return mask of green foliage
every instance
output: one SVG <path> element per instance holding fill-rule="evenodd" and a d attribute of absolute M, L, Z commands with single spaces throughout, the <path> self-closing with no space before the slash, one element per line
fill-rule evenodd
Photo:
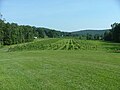
<path fill-rule="evenodd" d="M 46 50 L 50 48 L 51 46 L 52 48 L 52 44 L 53 44 L 59 40 L 60 39 L 44 39 L 46 40 L 37 41 L 33 42 L 20 45 L 16 45 L 9 48 L 9 51 L 16 51 L 19 50 L 17 51 L 26 50 Z"/>
<path fill-rule="evenodd" d="M 111 24 L 112 28 L 111 32 L 113 37 L 112 36 L 113 40 L 113 41 L 118 42 L 120 42 L 120 23 L 114 23 L 112 26 Z"/>
<path fill-rule="evenodd" d="M 3 22 L 0 18 L 0 45 L 3 45 L 3 43 L 4 31 L 3 30 L 5 26 L 4 21 Z"/>
<path fill-rule="evenodd" d="M 119 44 L 120 46 L 120 44 L 114 43 L 115 44 L 109 43 L 108 43 L 100 41 L 85 40 L 73 39 L 59 39 L 55 38 L 57 39 L 46 39 L 35 41 L 31 43 L 29 43 L 18 45 L 11 46 L 8 51 L 14 51 L 29 50 L 101 50 L 116 51 L 116 50 L 119 51 L 120 49 Z"/>
<path fill-rule="evenodd" d="M 104 34 L 104 40 L 108 41 L 119 42 L 120 42 L 120 23 L 115 23 L 111 25 L 112 29 L 108 32 Z"/>
<path fill-rule="evenodd" d="M 105 32 L 104 35 L 104 40 L 107 41 L 112 41 L 112 33 L 110 32 Z"/>
<path fill-rule="evenodd" d="M 21 43 L 25 42 L 29 42 L 34 40 L 35 33 L 36 33 L 34 29 L 30 26 L 20 26 L 15 23 L 10 23 L 12 24 L 8 23 L 4 23 L 4 21 L 2 20 L 0 20 L 0 43 L 4 45 L 9 45 Z"/>

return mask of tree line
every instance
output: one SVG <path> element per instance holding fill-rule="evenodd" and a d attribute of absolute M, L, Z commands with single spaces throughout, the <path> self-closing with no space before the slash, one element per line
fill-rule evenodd
<path fill-rule="evenodd" d="M 117 42 L 120 43 L 120 23 L 115 23 L 110 26 L 113 28 L 108 31 L 110 32 L 105 32 L 104 35 L 104 40 L 107 41 Z"/>
<path fill-rule="evenodd" d="M 84 40 L 103 40 L 104 36 L 105 35 L 99 34 L 97 34 L 93 35 L 88 33 L 85 35 L 81 35 L 80 34 L 79 39 Z"/>
<path fill-rule="evenodd" d="M 65 36 L 63 37 L 68 36 L 70 36 L 70 33 L 58 31 L 51 29 L 37 27 L 26 25 L 19 25 L 15 23 L 8 23 L 10 22 L 5 23 L 5 21 L 1 19 L 0 20 L 0 44 L 3 45 L 9 45 L 22 43 L 29 42 L 33 41 L 35 37 L 40 38 L 59 38 Z"/>
<path fill-rule="evenodd" d="M 9 45 L 16 44 L 20 43 L 33 41 L 34 37 L 36 34 L 35 30 L 30 26 L 24 26 L 22 25 L 20 26 L 15 23 L 7 23 L 9 22 L 6 23 L 2 20 L 0 20 L 0 44 L 5 45 Z"/>

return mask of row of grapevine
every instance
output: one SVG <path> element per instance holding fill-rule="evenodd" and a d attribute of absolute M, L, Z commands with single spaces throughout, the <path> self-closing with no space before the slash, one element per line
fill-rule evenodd
<path fill-rule="evenodd" d="M 24 44 L 20 45 L 12 46 L 7 50 L 10 51 L 16 51 L 29 50 L 48 50 L 50 46 L 51 48 L 52 46 L 52 44 L 57 42 L 58 41 L 60 40 L 58 39 L 48 39 L 46 40 L 45 38 L 45 40 L 33 42 L 33 43 Z"/>
<path fill-rule="evenodd" d="M 46 39 L 48 40 L 44 39 L 46 40 L 36 41 L 32 43 L 25 44 L 19 45 L 14 46 L 9 48 L 9 51 L 15 51 L 30 50 L 97 50 L 98 46 L 88 41 L 79 40 L 75 39 Z"/>

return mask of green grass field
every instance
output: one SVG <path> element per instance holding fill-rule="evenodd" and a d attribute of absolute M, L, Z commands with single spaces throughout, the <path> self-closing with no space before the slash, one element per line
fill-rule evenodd
<path fill-rule="evenodd" d="M 74 39 L 47 39 L 43 40 L 38 40 L 31 43 L 17 45 L 7 46 L 0 49 L 0 90 L 120 90 L 120 44 L 100 41 L 89 41 Z"/>

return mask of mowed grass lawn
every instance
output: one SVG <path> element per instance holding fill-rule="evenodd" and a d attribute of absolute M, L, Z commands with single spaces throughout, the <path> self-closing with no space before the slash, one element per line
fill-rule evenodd
<path fill-rule="evenodd" d="M 32 50 L 30 51 L 22 51 L 8 52 L 0 51 L 0 90 L 120 90 L 120 53 L 116 53 L 96 50 Z"/>

